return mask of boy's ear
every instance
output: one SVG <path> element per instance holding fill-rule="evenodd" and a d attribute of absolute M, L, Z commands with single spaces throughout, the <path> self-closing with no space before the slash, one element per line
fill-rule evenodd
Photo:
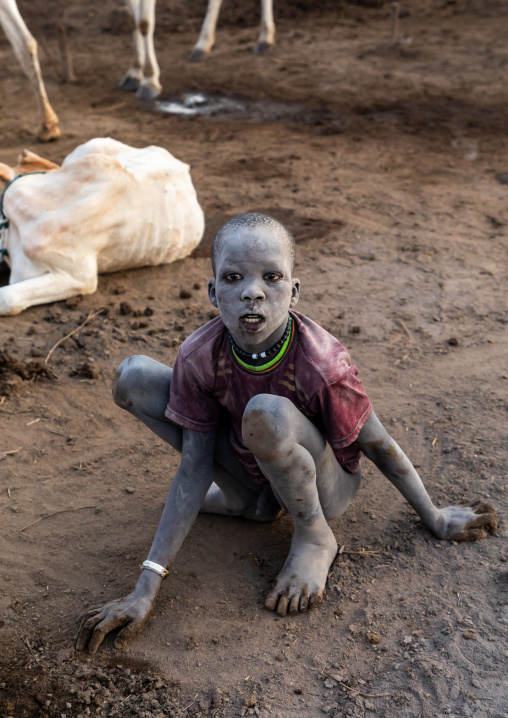
<path fill-rule="evenodd" d="M 299 279 L 295 278 L 293 278 L 292 283 L 292 292 L 291 296 L 290 307 L 294 307 L 298 303 L 300 291 L 300 283 Z"/>
<path fill-rule="evenodd" d="M 209 299 L 212 305 L 217 308 L 218 306 L 217 300 L 216 296 L 215 279 L 210 279 L 208 285 L 208 293 Z"/>

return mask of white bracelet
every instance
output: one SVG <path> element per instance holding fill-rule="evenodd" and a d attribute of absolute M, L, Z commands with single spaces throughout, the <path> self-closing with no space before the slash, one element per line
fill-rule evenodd
<path fill-rule="evenodd" d="M 149 560 L 145 560 L 141 566 L 141 570 L 146 569 L 150 570 L 160 575 L 163 579 L 167 577 L 169 573 L 167 569 L 160 565 L 156 563 Z"/>

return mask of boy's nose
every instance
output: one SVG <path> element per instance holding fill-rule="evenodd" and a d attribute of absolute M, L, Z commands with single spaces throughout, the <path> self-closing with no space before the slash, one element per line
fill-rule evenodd
<path fill-rule="evenodd" d="M 253 281 L 247 284 L 244 288 L 242 292 L 241 298 L 246 301 L 261 300 L 265 300 L 265 295 L 263 290 L 258 283 Z"/>

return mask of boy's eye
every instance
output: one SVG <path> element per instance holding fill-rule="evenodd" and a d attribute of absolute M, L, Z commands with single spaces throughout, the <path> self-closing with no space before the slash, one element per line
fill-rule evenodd
<path fill-rule="evenodd" d="M 266 272 L 264 276 L 265 280 L 269 281 L 270 282 L 274 282 L 280 280 L 282 277 L 282 275 L 276 272 Z"/>
<path fill-rule="evenodd" d="M 225 273 L 224 278 L 225 280 L 231 282 L 235 282 L 241 279 L 241 275 L 238 273 L 234 272 L 230 272 L 226 274 Z"/>

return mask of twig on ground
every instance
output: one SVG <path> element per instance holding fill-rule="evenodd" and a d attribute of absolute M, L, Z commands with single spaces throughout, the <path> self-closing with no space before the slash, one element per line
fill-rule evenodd
<path fill-rule="evenodd" d="M 41 517 L 18 530 L 19 533 L 21 533 L 30 527 L 47 518 L 60 514 L 68 512 L 72 512 L 87 509 L 94 509 L 97 507 L 94 505 L 87 506 L 83 506 L 79 507 L 60 510 L 46 514 Z"/>
<path fill-rule="evenodd" d="M 2 453 L 6 455 L 11 455 L 17 453 L 21 450 L 21 447 L 18 448 L 13 450 L 4 451 L 0 453 Z"/>
<path fill-rule="evenodd" d="M 64 341 L 76 333 L 86 325 L 88 321 L 92 319 L 99 314 L 104 311 L 104 307 L 97 311 L 89 313 L 87 317 L 84 322 L 72 331 L 60 339 L 52 348 L 49 352 L 46 358 L 44 363 L 47 364 L 49 359 L 56 348 Z"/>
<path fill-rule="evenodd" d="M 192 702 L 187 706 L 182 710 L 185 711 L 192 706 L 195 702 L 199 694 L 196 694 Z"/>

